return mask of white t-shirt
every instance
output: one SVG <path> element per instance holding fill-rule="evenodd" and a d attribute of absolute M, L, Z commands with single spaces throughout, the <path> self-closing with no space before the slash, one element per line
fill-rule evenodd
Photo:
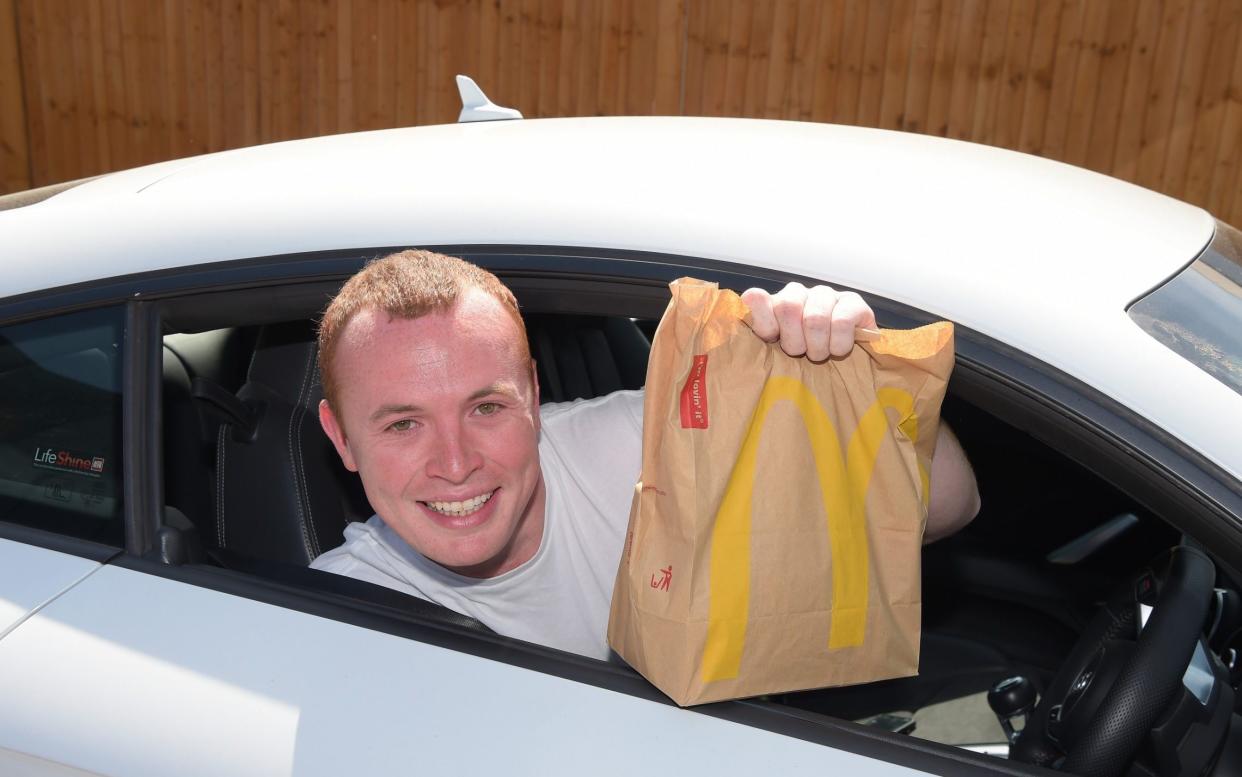
<path fill-rule="evenodd" d="M 546 491 L 545 528 L 540 548 L 527 563 L 493 579 L 475 579 L 458 575 L 425 558 L 399 537 L 377 514 L 364 523 L 351 523 L 345 530 L 346 543 L 314 559 L 311 567 L 386 586 L 427 599 L 479 620 L 497 633 L 605 660 L 609 658 L 606 633 L 611 596 L 626 530 L 633 489 L 641 467 L 642 391 L 622 391 L 594 399 L 541 407 L 540 461 Z"/>

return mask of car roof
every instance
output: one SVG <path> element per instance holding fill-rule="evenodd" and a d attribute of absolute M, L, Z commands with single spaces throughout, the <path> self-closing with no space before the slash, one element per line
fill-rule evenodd
<path fill-rule="evenodd" d="M 1144 334 L 1124 314 L 1129 303 L 1174 275 L 1199 254 L 1213 236 L 1215 221 L 1206 211 L 1117 179 L 1027 154 L 918 134 L 823 124 L 739 119 L 614 117 L 507 121 L 421 127 L 322 137 L 234 150 L 103 176 L 33 205 L 0 213 L 0 238 L 10 254 L 0 296 L 108 277 L 210 262 L 311 251 L 406 245 L 526 245 L 638 250 L 735 262 L 818 278 L 878 295 L 955 321 L 1033 354 L 1156 418 L 1238 476 L 1242 457 L 1186 413 L 1170 415 L 1166 399 L 1134 386 L 1153 383 L 1150 375 L 1175 373 L 1221 404 L 1238 398 Z"/>

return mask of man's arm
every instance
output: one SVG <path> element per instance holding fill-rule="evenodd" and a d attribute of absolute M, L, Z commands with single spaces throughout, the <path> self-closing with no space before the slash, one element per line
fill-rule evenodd
<path fill-rule="evenodd" d="M 766 342 L 780 342 L 781 348 L 791 356 L 805 356 L 813 361 L 822 361 L 832 356 L 846 356 L 854 346 L 856 328 L 871 328 L 876 326 L 874 312 L 858 294 L 851 292 L 842 293 L 826 286 L 816 286 L 809 289 L 799 283 L 791 283 L 774 295 L 756 287 L 741 294 L 751 313 L 751 329 Z M 969 523 L 979 511 L 980 501 L 974 473 L 959 443 L 947 424 L 941 422 L 930 474 L 930 498 L 924 541 L 931 542 L 953 534 Z"/>
<path fill-rule="evenodd" d="M 941 421 L 931 468 L 928 514 L 923 543 L 929 543 L 954 534 L 972 521 L 979 511 L 981 503 L 974 473 L 955 435 L 946 423 Z"/>

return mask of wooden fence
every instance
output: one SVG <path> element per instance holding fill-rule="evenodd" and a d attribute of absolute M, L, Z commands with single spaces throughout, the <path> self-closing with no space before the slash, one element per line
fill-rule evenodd
<path fill-rule="evenodd" d="M 606 114 L 669 114 L 766 117 L 856 124 L 950 136 L 1017 149 L 1099 170 L 1198 204 L 1235 224 L 1242 223 L 1242 0 L 459 0 L 0 0 L 0 193 L 201 152 L 311 135 L 454 120 L 459 108 L 452 75 L 470 73 L 497 102 L 520 108 L 527 117 Z"/>

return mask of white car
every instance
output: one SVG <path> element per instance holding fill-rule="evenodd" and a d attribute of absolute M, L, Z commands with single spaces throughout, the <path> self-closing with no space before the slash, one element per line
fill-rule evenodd
<path fill-rule="evenodd" d="M 3 200 L 0 245 L 0 773 L 25 775 L 658 774 L 750 775 L 1043 774 L 1242 775 L 1242 735 L 1235 709 L 1242 615 L 1242 234 L 1201 210 L 1115 179 L 1022 154 L 926 136 L 804 123 L 678 117 L 491 121 L 314 138 L 167 162 Z M 925 548 L 922 671 L 916 678 L 681 710 L 623 664 L 597 661 L 494 635 L 468 619 L 389 590 L 305 568 L 370 510 L 318 427 L 313 322 L 337 287 L 369 259 L 408 246 L 432 247 L 483 264 L 511 285 L 526 313 L 545 401 L 642 386 L 648 337 L 674 278 L 689 274 L 737 289 L 811 280 L 861 292 L 888 328 L 946 319 L 957 323 L 957 364 L 943 411 L 976 468 L 984 509 L 966 531 Z"/>

